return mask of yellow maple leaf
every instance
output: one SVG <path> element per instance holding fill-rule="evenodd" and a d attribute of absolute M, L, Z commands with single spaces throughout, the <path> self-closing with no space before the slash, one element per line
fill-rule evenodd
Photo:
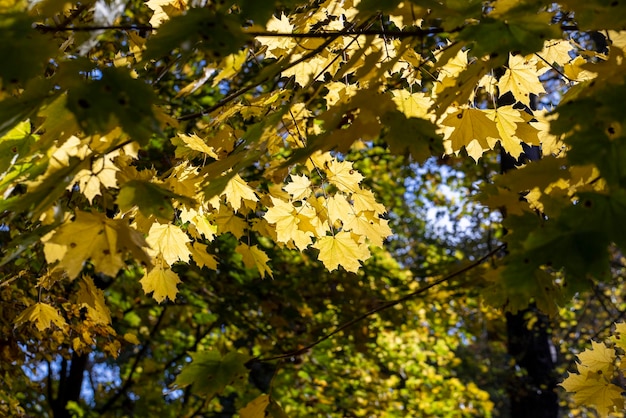
<path fill-rule="evenodd" d="M 429 109 L 432 105 L 432 99 L 422 92 L 417 92 L 413 93 L 404 89 L 392 90 L 393 97 L 393 101 L 396 105 L 399 111 L 405 114 L 407 118 L 411 117 L 422 118 L 428 118 Z"/>
<path fill-rule="evenodd" d="M 271 224 L 276 224 L 277 226 L 278 241 L 283 242 L 288 242 L 290 238 L 289 236 L 290 230 L 298 228 L 298 219 L 296 213 L 296 208 L 294 207 L 292 202 L 288 202 L 281 199 L 270 196 L 273 206 L 268 208 L 267 212 L 265 213 L 264 218 Z"/>
<path fill-rule="evenodd" d="M 147 6 L 154 11 L 154 13 L 149 22 L 151 26 L 156 28 L 163 22 L 170 19 L 169 18 L 178 12 L 184 11 L 186 7 L 186 0 L 148 0 L 146 3 Z"/>
<path fill-rule="evenodd" d="M 300 200 L 309 197 L 312 192 L 310 179 L 304 175 L 297 176 L 299 175 L 290 175 L 292 181 L 282 188 L 291 195 L 293 200 Z"/>
<path fill-rule="evenodd" d="M 313 233 L 305 228 L 305 230 L 300 229 L 301 218 L 305 205 L 300 208 L 300 216 L 297 212 L 292 202 L 287 202 L 281 199 L 271 196 L 273 206 L 269 208 L 264 217 L 267 222 L 271 224 L 276 224 L 277 242 L 288 243 L 292 240 L 297 247 L 302 250 L 310 245 Z"/>
<path fill-rule="evenodd" d="M 484 151 L 490 149 L 488 138 L 499 139 L 499 133 L 495 122 L 488 117 L 488 111 L 471 108 L 464 108 L 456 111 L 447 116 L 440 124 L 455 128 L 448 133 L 446 140 L 450 142 L 450 147 L 452 152 L 457 153 L 464 147 L 472 158 L 477 161 L 482 155 Z"/>
<path fill-rule="evenodd" d="M 615 328 L 615 332 L 611 340 L 618 346 L 624 350 L 626 350 L 626 325 L 625 321 L 620 323 L 616 323 Z M 626 368 L 626 362 L 622 361 L 620 365 L 621 368 L 624 369 Z"/>
<path fill-rule="evenodd" d="M 298 228 L 302 231 L 309 232 L 318 237 L 325 236 L 329 229 L 327 214 L 328 213 L 325 206 L 325 199 L 322 195 L 318 197 L 310 199 L 306 202 L 298 209 L 297 216 L 299 221 Z"/>
<path fill-rule="evenodd" d="M 96 287 L 91 277 L 84 275 L 79 283 L 79 289 L 77 295 L 77 303 L 87 309 L 87 316 L 92 319 L 95 323 L 104 324 L 111 324 L 111 319 L 110 312 L 106 304 L 104 296 L 104 292 Z"/>
<path fill-rule="evenodd" d="M 358 86 L 355 84 L 348 84 L 341 82 L 332 82 L 324 84 L 328 91 L 325 98 L 328 108 L 343 100 L 346 100 L 355 95 L 358 91 Z"/>
<path fill-rule="evenodd" d="M 592 347 L 584 351 L 577 356 L 580 362 L 579 371 L 583 366 L 587 371 L 598 372 L 610 377 L 613 374 L 616 357 L 614 349 L 608 347 L 603 343 L 592 341 Z"/>
<path fill-rule="evenodd" d="M 265 277 L 266 273 L 271 277 L 273 277 L 272 271 L 267 264 L 269 260 L 269 258 L 265 252 L 259 249 L 257 245 L 250 246 L 243 243 L 240 243 L 235 250 L 237 253 L 242 254 L 244 266 L 251 269 L 257 269 L 261 275 L 261 279 Z"/>
<path fill-rule="evenodd" d="M 191 227 L 195 228 L 194 235 L 196 238 L 200 238 L 197 232 L 203 235 L 209 241 L 213 240 L 217 231 L 217 227 L 211 223 L 207 215 L 205 214 L 203 209 L 189 209 L 182 206 L 179 217 L 183 223 L 189 222 L 190 225 L 189 232 L 191 232 Z"/>
<path fill-rule="evenodd" d="M 217 270 L 217 261 L 215 257 L 207 252 L 206 250 L 208 246 L 204 244 L 198 242 L 194 242 L 192 246 L 188 244 L 188 248 L 190 249 L 191 255 L 196 264 L 201 267 L 206 267 L 213 270 Z"/>
<path fill-rule="evenodd" d="M 382 248 L 384 239 L 392 235 L 392 232 L 388 225 L 388 221 L 377 217 L 374 212 L 366 211 L 360 213 L 358 216 L 350 215 L 344 225 L 344 230 L 350 230 L 363 237 L 363 241 L 367 238 L 371 244 Z"/>
<path fill-rule="evenodd" d="M 78 171 L 68 189 L 74 188 L 74 183 L 78 183 L 79 188 L 91 204 L 96 195 L 101 195 L 101 186 L 108 188 L 117 188 L 116 172 L 120 170 L 113 162 L 114 158 L 119 155 L 119 151 L 115 151 L 95 160 L 91 166 L 90 170 L 86 169 L 82 169 Z"/>
<path fill-rule="evenodd" d="M 441 82 L 446 79 L 453 80 L 467 68 L 468 64 L 468 49 L 460 49 L 453 58 L 449 59 L 444 65 L 440 67 L 437 80 Z M 446 53 L 446 47 L 443 50 L 435 52 L 435 56 L 438 62 Z M 445 84 L 445 82 L 441 84 Z"/>
<path fill-rule="evenodd" d="M 568 63 L 564 67 L 564 74 L 571 80 L 580 82 L 593 79 L 597 77 L 597 74 L 585 68 L 587 61 L 581 56 L 577 56 L 576 58 Z"/>
<path fill-rule="evenodd" d="M 156 266 L 144 275 L 140 282 L 145 293 L 147 294 L 154 292 L 153 297 L 159 304 L 166 298 L 168 298 L 172 301 L 174 301 L 178 292 L 177 285 L 181 282 L 178 275 L 169 268 L 163 266 L 162 263 L 156 263 Z"/>
<path fill-rule="evenodd" d="M 275 36 L 271 37 L 261 37 L 256 38 L 261 44 L 267 46 L 267 50 L 266 54 L 267 58 L 278 58 L 293 48 L 296 44 L 293 38 L 287 36 L 279 37 Z M 294 26 L 289 21 L 288 17 L 283 13 L 280 18 L 280 19 L 274 16 L 267 22 L 266 27 L 267 31 L 281 33 L 292 33 Z"/>
<path fill-rule="evenodd" d="M 498 82 L 498 86 L 501 96 L 510 91 L 517 100 L 530 107 L 530 93 L 538 95 L 546 92 L 539 78 L 540 73 L 538 72 L 535 64 L 524 57 L 520 55 L 514 55 L 510 54 L 509 57 L 508 67 L 505 73 Z"/>
<path fill-rule="evenodd" d="M 573 393 L 573 400 L 578 405 L 593 406 L 601 416 L 605 417 L 614 412 L 623 410 L 624 405 L 624 401 L 621 388 L 611 383 L 604 375 L 592 371 L 579 374 L 575 373 L 569 373 L 567 378 L 560 384 L 567 392 Z"/>
<path fill-rule="evenodd" d="M 250 402 L 243 408 L 239 412 L 241 418 L 262 418 L 266 417 L 266 409 L 270 403 L 270 397 L 266 394 L 262 394 Z"/>
<path fill-rule="evenodd" d="M 341 221 L 345 223 L 349 218 L 350 215 L 354 215 L 354 209 L 350 204 L 347 199 L 343 194 L 338 193 L 332 196 L 331 196 L 326 199 L 326 205 L 328 213 L 328 221 L 332 224 L 336 221 Z"/>
<path fill-rule="evenodd" d="M 15 320 L 15 327 L 25 322 L 32 322 L 40 332 L 48 328 L 53 324 L 57 325 L 61 330 L 65 330 L 67 328 L 67 324 L 64 318 L 62 317 L 57 309 L 50 305 L 42 302 L 38 302 L 24 310 Z"/>
<path fill-rule="evenodd" d="M 242 201 L 247 202 L 257 202 L 258 198 L 252 188 L 237 174 L 232 178 L 229 181 L 221 195 L 226 197 L 227 200 L 235 211 L 239 211 Z"/>
<path fill-rule="evenodd" d="M 179 133 L 177 137 L 186 147 L 194 151 L 200 152 L 204 154 L 217 160 L 219 158 L 213 147 L 209 146 L 204 140 L 195 134 L 187 135 L 189 134 Z M 174 145 L 176 145 L 175 141 L 173 140 Z"/>
<path fill-rule="evenodd" d="M 495 122 L 499 134 L 499 140 L 503 148 L 513 157 L 516 159 L 523 153 L 522 142 L 516 135 L 516 131 L 519 123 L 523 123 L 524 120 L 521 116 L 520 111 L 509 105 L 487 110 L 487 117 Z M 494 148 L 495 144 L 498 140 L 495 138 L 491 138 L 488 142 L 491 148 Z"/>
<path fill-rule="evenodd" d="M 351 198 L 353 202 L 354 209 L 357 214 L 363 211 L 372 211 L 378 215 L 382 214 L 386 212 L 386 208 L 381 204 L 377 202 L 373 192 L 367 189 L 360 189 L 352 193 Z"/>
<path fill-rule="evenodd" d="M 549 64 L 542 61 L 537 62 L 540 65 L 551 65 L 555 64 L 559 66 L 563 66 L 572 60 L 569 53 L 573 48 L 572 44 L 567 40 L 559 39 L 561 40 L 545 40 L 543 50 L 537 54 Z"/>
<path fill-rule="evenodd" d="M 340 190 L 346 192 L 353 192 L 359 189 L 359 183 L 363 180 L 363 176 L 358 171 L 354 169 L 351 162 L 345 161 L 340 162 L 332 159 L 327 165 L 327 180 L 334 185 Z"/>
<path fill-rule="evenodd" d="M 357 242 L 350 232 L 342 231 L 333 236 L 326 236 L 318 239 L 312 246 L 319 250 L 318 258 L 330 272 L 337 269 L 339 265 L 342 265 L 346 271 L 357 272 L 360 267 L 360 261 L 366 261 L 370 256 L 370 252 L 365 244 Z"/>
<path fill-rule="evenodd" d="M 282 72 L 282 76 L 287 77 L 294 76 L 296 83 L 302 87 L 308 85 L 310 81 L 322 78 L 324 73 L 334 69 L 332 58 L 327 58 L 318 53 L 317 55 L 291 66 Z M 294 62 L 302 58 L 305 54 L 294 54 L 291 58 L 291 62 Z"/>
<path fill-rule="evenodd" d="M 137 260 L 150 264 L 151 260 L 145 252 L 148 245 L 142 236 L 128 225 L 125 220 L 116 220 L 107 218 L 104 214 L 77 211 L 75 220 L 61 225 L 54 234 L 44 244 L 46 258 L 49 263 L 60 259 L 59 266 L 65 269 L 70 279 L 78 276 L 85 261 L 90 259 L 96 270 L 110 276 L 115 276 L 120 269 L 126 265 L 122 255 L 128 250 Z M 49 246 L 48 244 L 57 244 Z"/>
<path fill-rule="evenodd" d="M 188 235 L 175 225 L 154 223 L 150 229 L 146 240 L 151 248 L 150 254 L 154 257 L 160 255 L 167 264 L 171 266 L 178 261 L 189 262 L 190 252 L 186 244 L 191 241 Z"/>
<path fill-rule="evenodd" d="M 550 134 L 549 128 L 550 126 L 549 116 L 546 115 L 546 111 L 536 111 L 533 116 L 536 121 L 532 122 L 532 126 L 537 130 L 537 134 L 541 147 L 542 154 L 545 156 L 552 155 L 558 155 L 564 150 L 564 145 L 560 138 L 554 135 Z"/>
<path fill-rule="evenodd" d="M 217 232 L 220 234 L 228 232 L 232 233 L 236 238 L 240 238 L 244 235 L 244 231 L 247 227 L 245 220 L 239 217 L 229 206 L 221 205 L 215 218 L 215 223 L 217 227 Z"/>

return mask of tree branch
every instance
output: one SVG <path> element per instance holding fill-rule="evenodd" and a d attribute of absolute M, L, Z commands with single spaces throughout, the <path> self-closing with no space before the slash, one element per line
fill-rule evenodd
<path fill-rule="evenodd" d="M 128 376 L 126 380 L 111 398 L 101 407 L 96 410 L 101 414 L 105 412 L 112 407 L 114 403 L 118 400 L 120 396 L 126 392 L 133 382 L 132 380 L 133 376 L 136 371 L 141 360 L 149 348 L 150 343 L 164 318 L 167 307 L 164 307 L 161 312 L 146 341 L 135 358 Z"/>
<path fill-rule="evenodd" d="M 315 341 L 299 349 L 278 355 L 269 357 L 252 359 L 247 363 L 258 362 L 267 362 L 296 356 L 302 354 L 336 334 L 344 330 L 366 318 L 374 314 L 390 308 L 406 301 L 425 292 L 434 287 L 475 268 L 494 255 L 505 248 L 507 244 L 502 244 L 485 255 L 468 265 L 456 271 L 422 286 L 416 290 L 402 297 L 385 303 L 378 307 L 372 309 L 350 320 L 339 326 L 331 332 L 327 334 Z"/>
<path fill-rule="evenodd" d="M 327 31 L 300 33 L 274 32 L 268 31 L 244 31 L 244 33 L 252 37 L 280 37 L 305 39 L 318 38 L 330 38 L 338 36 L 381 36 L 399 39 L 413 37 L 424 37 L 435 34 L 444 33 L 453 33 L 461 31 L 463 27 L 455 28 L 447 31 L 439 27 L 425 28 L 427 29 L 415 28 L 403 31 L 396 30 L 392 31 L 381 29 L 353 30 L 345 31 Z M 158 29 L 150 25 L 133 24 L 125 25 L 110 25 L 76 26 L 69 27 L 62 25 L 57 25 L 53 26 L 41 24 L 37 24 L 35 28 L 40 31 L 45 33 L 68 32 L 84 32 L 106 30 L 135 31 L 154 31 Z M 568 32 L 580 30 L 576 25 L 561 25 L 561 30 Z"/>
<path fill-rule="evenodd" d="M 199 117 L 205 116 L 222 107 L 254 88 L 264 81 L 272 77 L 268 76 L 261 80 L 255 81 L 243 88 L 228 95 L 209 108 L 202 111 L 184 115 L 178 118 L 179 121 L 193 120 Z M 337 38 L 344 35 L 349 30 L 347 29 L 344 31 L 337 32 L 332 36 L 316 48 L 298 59 L 285 65 L 276 65 L 277 69 L 275 70 L 273 75 L 283 72 L 315 56 L 321 52 Z"/>

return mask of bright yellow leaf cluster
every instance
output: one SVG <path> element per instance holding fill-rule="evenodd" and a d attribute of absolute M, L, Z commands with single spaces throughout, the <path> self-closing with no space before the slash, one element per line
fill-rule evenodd
<path fill-rule="evenodd" d="M 345 161 L 339 161 L 328 154 L 317 154 L 308 164 L 311 169 L 310 174 L 315 173 L 320 183 L 319 187 L 311 187 L 311 179 L 305 175 L 290 175 L 292 181 L 283 187 L 289 197 L 271 197 L 272 204 L 264 215 L 265 220 L 276 227 L 277 241 L 303 250 L 311 245 L 320 251 L 318 257 L 330 271 L 341 265 L 348 271 L 357 272 L 361 262 L 370 258 L 368 243 L 382 247 L 383 240 L 391 234 L 386 220 L 381 217 L 385 211 L 384 207 L 377 202 L 371 191 L 360 187 L 363 176 L 352 167 L 352 163 Z"/>
<path fill-rule="evenodd" d="M 608 417 L 613 413 L 622 412 L 624 408 L 624 388 L 614 383 L 621 380 L 616 377 L 625 375 L 626 369 L 620 361 L 622 355 L 617 353 L 614 347 L 619 347 L 622 351 L 626 346 L 626 323 L 617 323 L 614 335 L 610 338 L 611 347 L 599 342 L 592 342 L 592 347 L 584 351 L 578 355 L 578 373 L 569 373 L 567 378 L 560 385 L 568 392 L 573 393 L 573 399 L 576 404 L 595 408 L 601 417 Z"/>

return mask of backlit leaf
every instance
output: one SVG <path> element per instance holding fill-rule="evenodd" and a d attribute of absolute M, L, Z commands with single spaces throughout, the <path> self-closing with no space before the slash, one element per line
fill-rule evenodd
<path fill-rule="evenodd" d="M 327 236 L 318 239 L 312 246 L 320 251 L 318 258 L 322 261 L 327 269 L 331 271 L 337 269 L 341 264 L 347 271 L 356 272 L 360 267 L 360 261 L 365 261 L 370 257 L 370 253 L 365 244 L 360 244 L 355 241 L 350 233 L 341 231 L 334 236 Z"/>
<path fill-rule="evenodd" d="M 54 324 L 62 330 L 66 329 L 67 324 L 57 309 L 50 305 L 45 303 L 40 302 L 32 305 L 24 310 L 15 320 L 16 327 L 17 326 L 25 322 L 30 322 L 34 324 L 40 332 L 50 328 Z"/>
<path fill-rule="evenodd" d="M 144 292 L 148 294 L 153 292 L 153 298 L 160 304 L 166 297 L 171 301 L 175 301 L 178 292 L 177 285 L 181 282 L 178 275 L 170 269 L 157 263 L 157 265 L 145 274 L 140 281 Z"/>

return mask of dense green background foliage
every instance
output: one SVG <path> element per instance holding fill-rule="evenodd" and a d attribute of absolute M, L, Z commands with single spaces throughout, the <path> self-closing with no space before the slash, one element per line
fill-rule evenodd
<path fill-rule="evenodd" d="M 623 410 L 620 330 L 610 327 L 626 313 L 623 295 L 626 199 L 625 97 L 626 6 L 617 1 L 356 1 L 139 1 L 33 2 L 0 0 L 0 205 L 0 353 L 0 413 L 9 416 L 221 416 L 441 416 L 457 417 L 510 416 L 508 393 L 525 391 L 532 376 L 511 353 L 504 312 L 520 312 L 529 331 L 538 323 L 529 306 L 548 314 L 549 345 L 559 352 L 555 375 L 568 379 L 558 391 L 562 410 L 581 415 L 589 405 L 604 415 Z M 607 340 L 584 352 L 575 368 L 575 357 L 592 338 Z M 517 168 L 501 173 L 506 158 Z"/>

